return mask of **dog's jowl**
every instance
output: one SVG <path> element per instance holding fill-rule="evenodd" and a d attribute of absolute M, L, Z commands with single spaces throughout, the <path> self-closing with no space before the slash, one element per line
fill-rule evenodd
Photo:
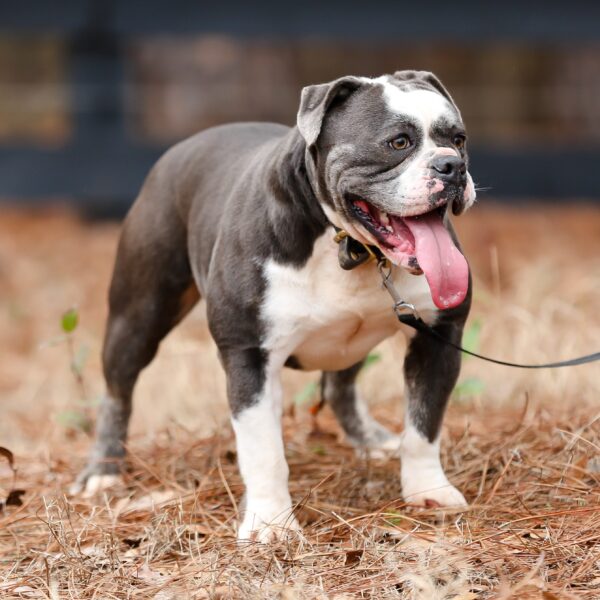
<path fill-rule="evenodd" d="M 359 242 L 376 247 L 392 264 L 392 280 L 404 299 L 415 305 L 422 317 L 445 337 L 459 343 L 470 303 L 470 273 L 449 221 L 450 212 L 459 215 L 475 201 L 475 189 L 467 169 L 466 136 L 460 113 L 443 85 L 429 72 L 404 71 L 375 79 L 349 77 L 303 89 L 296 127 L 261 123 L 234 124 L 209 129 L 173 147 L 154 166 L 125 221 L 110 291 L 110 309 L 103 354 L 107 392 L 100 410 L 96 441 L 88 465 L 78 480 L 78 487 L 90 494 L 112 483 L 121 470 L 133 391 L 139 372 L 152 360 L 163 337 L 187 314 L 201 296 L 206 300 L 209 325 L 227 377 L 228 394 L 246 496 L 238 538 L 268 541 L 299 525 L 293 516 L 281 427 L 282 399 L 280 372 L 285 365 L 323 372 L 323 392 L 351 443 L 360 448 L 399 451 L 404 499 L 413 504 L 465 505 L 464 497 L 448 482 L 439 459 L 439 433 L 445 407 L 460 368 L 460 353 L 398 323 L 372 261 L 347 271 L 340 268 L 334 225 Z M 412 336 L 403 365 L 408 401 L 404 433 L 397 437 L 371 418 L 355 386 L 356 375 L 369 351 L 384 339 L 397 334 Z"/>

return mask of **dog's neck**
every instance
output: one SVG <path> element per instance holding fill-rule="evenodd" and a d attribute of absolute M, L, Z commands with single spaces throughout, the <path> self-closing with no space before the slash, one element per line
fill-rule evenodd
<path fill-rule="evenodd" d="M 312 246 L 312 242 L 320 236 L 330 224 L 313 189 L 307 169 L 306 158 L 306 143 L 295 126 L 282 138 L 273 149 L 272 158 L 268 167 L 268 187 L 275 202 L 268 205 L 268 218 L 272 225 L 272 235 L 276 237 L 285 254 L 285 249 L 296 244 L 300 239 Z"/>
<path fill-rule="evenodd" d="M 275 153 L 269 182 L 271 190 L 278 204 L 292 211 L 295 216 L 302 216 L 313 222 L 316 227 L 320 229 L 329 223 L 321 207 L 311 183 L 306 161 L 306 143 L 295 126 L 279 142 Z"/>

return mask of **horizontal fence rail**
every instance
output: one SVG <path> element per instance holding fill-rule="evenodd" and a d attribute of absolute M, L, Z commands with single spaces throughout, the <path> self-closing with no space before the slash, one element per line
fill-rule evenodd
<path fill-rule="evenodd" d="M 596 173 L 600 147 L 600 3 L 507 2 L 492 11 L 481 2 L 464 2 L 459 12 L 446 2 L 412 3 L 410 9 L 395 0 L 378 3 L 376 11 L 366 2 L 349 9 L 346 2 L 263 3 L 258 5 L 239 1 L 222 4 L 177 0 L 168 3 L 151 0 L 63 0 L 55 4 L 39 0 L 23 0 L 19 3 L 0 3 L 0 55 L 9 53 L 11 40 L 19 40 L 24 54 L 37 37 L 50 35 L 56 60 L 43 48 L 37 49 L 49 79 L 39 85 L 27 79 L 18 63 L 13 67 L 17 81 L 10 85 L 3 81 L 0 61 L 0 111 L 19 111 L 22 105 L 35 114 L 48 110 L 37 133 L 24 112 L 20 122 L 0 124 L 0 200 L 38 203 L 49 198 L 69 199 L 92 211 L 122 213 L 132 201 L 151 165 L 170 144 L 199 127 L 237 119 L 275 120 L 292 123 L 301 85 L 338 76 L 337 69 L 365 71 L 423 65 L 448 75 L 450 86 L 474 131 L 470 152 L 474 179 L 487 194 L 503 200 L 540 199 L 547 201 L 600 200 L 600 187 Z M 456 69 L 462 64 L 476 73 L 476 82 Z M 554 113 L 548 108 L 556 98 L 563 104 Z M 579 55 L 567 41 L 579 44 Z"/>

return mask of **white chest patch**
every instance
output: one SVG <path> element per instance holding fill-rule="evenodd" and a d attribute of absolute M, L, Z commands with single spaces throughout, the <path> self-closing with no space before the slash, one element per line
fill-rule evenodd
<path fill-rule="evenodd" d="M 334 230 L 330 229 L 316 241 L 312 255 L 306 265 L 299 269 L 269 261 L 263 266 L 267 284 L 262 314 L 267 330 L 264 347 L 283 363 L 289 355 L 294 355 L 305 370 L 339 370 L 349 367 L 364 358 L 372 348 L 384 339 L 396 333 L 401 327 L 393 313 L 391 298 L 383 287 L 377 269 L 373 263 L 364 264 L 351 271 L 344 271 L 339 265 L 337 244 L 333 243 Z M 423 318 L 431 322 L 437 313 L 425 277 L 412 275 L 402 269 L 394 268 L 393 275 L 394 284 L 404 299 L 414 304 Z"/>

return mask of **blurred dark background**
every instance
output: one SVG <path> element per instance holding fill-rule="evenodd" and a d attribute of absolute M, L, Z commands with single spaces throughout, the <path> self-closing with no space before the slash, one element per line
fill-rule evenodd
<path fill-rule="evenodd" d="M 440 76 L 460 106 L 469 131 L 473 173 L 478 185 L 489 189 L 488 195 L 506 202 L 600 200 L 600 3 L 543 1 L 488 3 L 477 1 L 382 2 L 316 1 L 248 3 L 242 0 L 224 3 L 183 0 L 22 0 L 0 2 L 0 200 L 30 204 L 64 199 L 92 213 L 119 215 L 129 206 L 151 164 L 168 145 L 210 125 L 237 120 L 270 120 L 293 124 L 301 87 L 347 74 L 374 76 L 405 68 L 428 69 Z"/>

